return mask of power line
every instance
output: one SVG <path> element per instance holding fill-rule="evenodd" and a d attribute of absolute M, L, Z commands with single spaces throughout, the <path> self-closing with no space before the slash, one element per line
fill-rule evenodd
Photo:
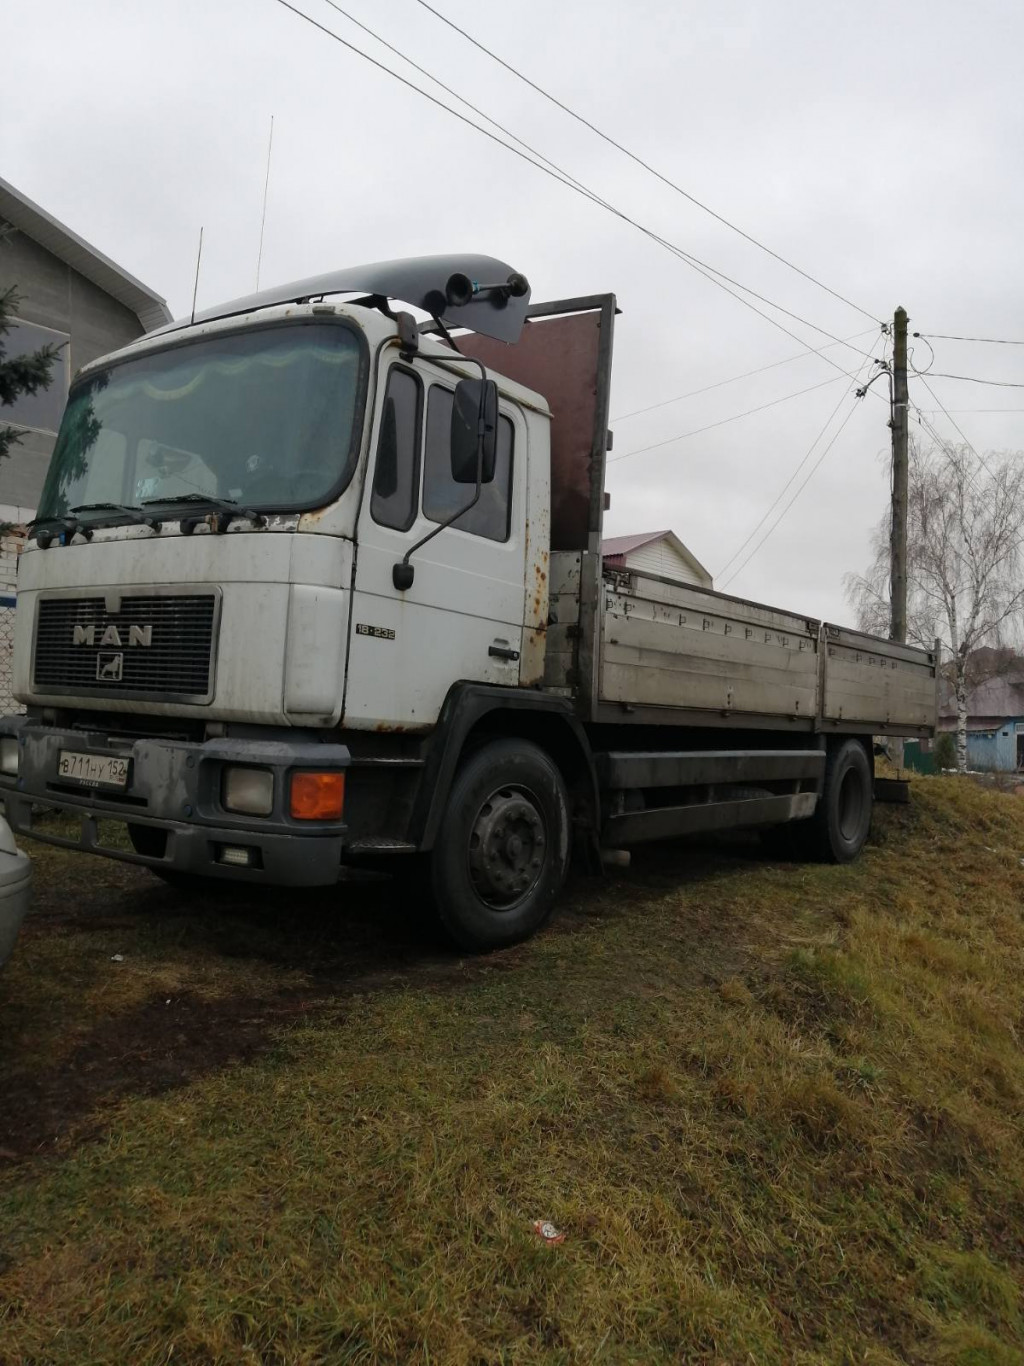
<path fill-rule="evenodd" d="M 961 428 L 954 421 L 949 411 L 940 407 L 940 409 L 957 432 L 970 451 L 994 481 L 995 476 L 990 467 L 966 437 Z M 919 420 L 939 448 L 943 449 L 947 444 L 931 422 L 926 419 L 922 410 L 914 405 Z M 965 473 L 976 492 L 983 497 L 984 493 L 973 472 L 965 466 Z M 950 545 L 952 550 L 958 560 L 970 571 L 970 565 L 955 545 Z M 939 402 L 926 382 L 922 381 L 925 387 L 932 396 L 934 401 Z M 1015 547 L 1019 547 L 1023 542 L 1019 539 Z"/>
<path fill-rule="evenodd" d="M 975 458 L 986 471 L 991 478 L 995 479 L 995 475 L 984 459 L 978 452 L 949 412 L 941 403 L 934 391 L 923 376 L 918 375 L 919 380 L 965 444 Z"/>
<path fill-rule="evenodd" d="M 785 358 L 729 378 L 648 406 L 643 408 L 612 417 L 609 421 L 614 424 L 711 391 L 716 389 L 820 353 L 836 344 L 828 343 L 825 347 L 805 350 Z M 843 340 L 849 341 L 858 340 L 876 329 L 867 329 Z"/>
<path fill-rule="evenodd" d="M 991 380 L 987 379 L 940 372 L 930 371 L 926 372 L 935 378 L 944 378 L 996 387 L 1006 387 L 1018 389 L 1024 388 L 1024 383 Z M 923 372 L 915 372 L 920 377 Z"/>
<path fill-rule="evenodd" d="M 524 159 L 536 158 L 545 164 L 537 169 L 550 168 L 548 173 L 561 182 L 576 190 L 587 198 L 643 232 L 650 238 L 690 264 L 694 264 L 708 271 L 740 289 L 769 306 L 826 336 L 833 336 L 814 324 L 753 290 L 707 263 L 687 253 L 681 248 L 669 242 L 621 212 L 610 203 L 544 154 L 478 106 L 474 104 L 440 79 L 374 30 L 358 19 L 334 0 L 323 0 L 327 5 L 411 67 L 493 126 L 531 155 Z M 833 338 L 828 345 L 848 345 L 851 339 Z M 331 34 L 360 55 L 366 56 L 369 61 L 374 60 L 331 32 Z M 431 100 L 429 93 L 408 82 L 402 82 Z M 442 102 L 434 100 L 441 107 L 461 118 L 463 117 Z M 489 136 L 494 136 L 468 120 L 462 119 L 473 127 Z M 388 68 L 381 68 L 401 81 L 403 78 Z M 516 149 L 496 139 L 500 144 L 515 153 Z M 819 348 L 809 354 L 817 354 L 825 348 Z M 855 337 L 866 335 L 866 333 L 855 334 Z M 300 17 L 310 18 L 304 14 Z M 291 4 L 285 7 L 292 9 Z"/>
<path fill-rule="evenodd" d="M 857 401 L 855 401 L 841 424 L 810 470 L 805 478 L 770 528 L 742 562 L 732 573 L 721 587 L 722 592 L 736 578 L 762 548 L 769 538 L 773 535 L 801 495 L 837 441 L 856 410 Z"/>
<path fill-rule="evenodd" d="M 1024 346 L 1024 340 L 963 336 L 948 334 L 932 334 L 927 334 L 927 336 L 935 339 L 965 342 L 1019 346 Z M 927 339 L 925 334 L 916 332 L 912 334 L 916 338 Z"/>
<path fill-rule="evenodd" d="M 820 333 L 836 343 L 846 346 L 864 359 L 872 359 L 869 355 L 807 320 L 795 314 L 724 275 L 713 267 L 701 268 L 703 264 L 683 250 L 614 208 L 607 206 L 614 213 L 689 265 L 711 282 L 776 328 L 797 342 L 804 342 L 804 339 L 723 284 L 722 279 L 737 283 L 737 287 L 766 303 L 771 307 Z M 839 364 L 828 357 L 821 350 L 814 353 L 842 374 L 850 377 L 849 373 Z M 720 280 L 713 277 L 720 276 Z"/>
<path fill-rule="evenodd" d="M 874 320 L 875 315 L 834 290 L 769 247 L 705 204 L 672 180 L 524 74 L 424 0 L 416 0 L 422 7 L 539 94 L 674 191 L 755 246 L 847 306 Z"/>
<path fill-rule="evenodd" d="M 641 448 L 610 457 L 608 463 L 613 463 L 672 444 L 673 442 L 697 435 L 776 406 L 801 396 L 838 382 L 843 376 L 839 375 L 828 379 L 811 386 L 709 424 L 700 428 L 678 434 Z"/>
<path fill-rule="evenodd" d="M 947 444 L 932 424 L 925 419 L 923 410 L 914 406 L 919 420 L 939 448 L 943 449 Z M 950 549 L 970 575 L 975 571 L 972 565 L 954 544 L 950 542 Z M 994 480 L 996 477 L 991 469 L 974 448 L 964 437 L 967 446 Z M 965 472 L 976 492 L 981 496 L 985 496 L 984 492 L 978 484 L 973 473 L 965 467 Z M 1019 537 L 1001 559 L 1005 559 L 1015 551 L 1024 547 L 1024 537 Z M 964 435 L 958 426 L 952 423 L 962 438 Z M 949 411 L 941 410 L 951 422 Z"/>
<path fill-rule="evenodd" d="M 915 407 L 920 422 L 940 449 L 944 449 L 947 444 L 933 424 L 926 420 L 921 409 Z M 942 410 L 964 441 L 968 448 L 994 481 L 996 476 L 989 466 L 966 438 L 961 430 L 952 420 L 948 411 Z M 978 483 L 974 473 L 965 466 L 965 474 L 979 496 L 984 497 L 985 492 Z M 950 548 L 956 557 L 969 573 L 973 571 L 971 565 L 957 547 L 951 543 Z M 1018 538 L 1011 548 L 1010 553 L 1024 545 L 1024 538 Z"/>
<path fill-rule="evenodd" d="M 854 350 L 866 361 L 871 361 L 872 357 L 867 353 L 860 351 L 849 342 L 837 337 L 807 320 L 795 314 L 718 271 L 646 227 L 598 196 L 559 168 L 555 163 L 544 157 L 545 166 L 520 149 L 505 142 L 495 134 L 475 123 L 466 116 L 415 84 L 336 33 L 286 0 L 276 0 L 285 8 L 372 65 L 395 79 L 436 106 L 451 114 L 461 122 L 481 133 L 486 137 L 558 181 L 579 193 L 589 200 L 605 208 L 615 216 L 639 230 L 651 239 L 684 261 L 697 271 L 754 312 L 801 344 L 805 344 L 802 338 L 793 333 L 776 319 L 771 317 L 721 283 L 721 280 L 725 280 L 769 306 L 827 337 L 836 344 L 845 345 Z M 741 570 L 773 532 L 803 490 L 838 437 L 852 414 L 852 410 L 799 489 L 773 525 L 740 567 Z M 852 377 L 839 365 L 823 354 L 825 347 L 808 353 L 820 355 L 830 365 L 846 377 L 856 379 L 860 376 Z M 364 30 L 376 38 L 375 34 L 365 26 L 361 25 Z M 404 55 L 386 45 L 405 60 Z M 488 119 L 497 127 L 501 127 L 494 119 Z M 344 13 L 339 6 L 333 5 L 339 12 Z M 864 310 L 860 310 L 867 316 L 874 318 Z M 521 139 L 516 139 L 525 147 Z M 431 80 L 429 73 L 424 72 Z"/>
<path fill-rule="evenodd" d="M 933 425 L 926 419 L 922 410 L 913 405 L 919 422 L 925 429 L 939 448 L 943 449 L 947 444 Z M 949 542 L 949 548 L 955 556 L 970 574 L 971 566 L 969 562 L 953 542 Z M 983 491 L 977 481 L 973 472 L 964 465 L 964 472 L 977 493 L 983 497 Z"/>
<path fill-rule="evenodd" d="M 821 429 L 776 496 L 757 523 L 737 549 L 722 566 L 719 577 L 740 557 L 782 500 L 808 461 L 839 411 L 844 401 L 857 384 L 858 376 L 851 387 L 841 397 L 827 418 Z M 772 533 L 791 506 L 792 501 L 766 535 L 728 578 L 725 586 L 737 576 Z M 798 497 L 845 425 L 845 421 L 794 497 Z M 851 409 L 846 421 L 855 409 Z"/>
<path fill-rule="evenodd" d="M 826 330 L 793 313 L 693 256 L 637 221 L 587 188 L 552 163 L 544 165 L 519 148 L 512 145 L 387 66 L 286 0 L 276 0 L 279 4 L 352 52 L 446 112 L 557 181 L 602 207 L 672 253 L 699 273 L 797 342 L 805 345 L 805 340 L 721 282 L 725 280 L 778 311 L 835 342 L 845 345 L 862 356 L 867 355 Z M 822 359 L 842 374 L 849 375 L 839 364 L 822 354 Z"/>
<path fill-rule="evenodd" d="M 730 575 L 720 587 L 722 591 L 737 577 L 777 529 L 809 483 L 837 441 L 856 410 L 858 400 L 856 399 L 833 436 L 777 518 L 745 558 Z M 838 405 L 817 439 L 820 440 L 825 430 L 838 410 Z M 844 397 L 849 397 L 849 392 Z"/>
<path fill-rule="evenodd" d="M 365 57 L 370 61 L 431 101 L 537 167 L 636 229 L 710 279 L 718 276 L 710 281 L 723 289 L 722 280 L 781 313 L 829 338 L 831 342 L 846 345 L 860 356 L 865 354 L 838 337 L 729 276 L 656 233 L 617 208 L 545 155 L 512 132 L 505 126 L 470 102 L 373 30 L 367 25 L 356 19 L 333 0 L 324 0 L 328 5 L 412 67 L 494 126 L 532 155 L 526 156 L 516 148 L 510 146 L 431 95 L 374 59 L 284 0 L 278 2 L 315 25 L 357 54 Z M 738 300 L 797 341 L 801 339 L 751 305 L 748 300 Z M 531 157 L 539 158 L 546 165 L 540 166 Z M 844 374 L 841 367 L 828 360 Z M 731 289 L 724 292 L 732 294 Z"/>
<path fill-rule="evenodd" d="M 256 272 L 255 288 L 258 293 L 262 258 L 270 172 L 274 123 L 274 115 L 272 114 L 270 120 L 270 128 L 261 218 L 259 244 Z"/>
<path fill-rule="evenodd" d="M 451 96 L 471 110 L 480 117 L 485 119 L 506 136 L 511 138 L 533 156 L 544 162 L 560 177 L 565 177 L 590 196 L 591 192 L 536 149 L 442 81 L 345 9 L 334 0 L 323 1 L 358 28 Z"/>

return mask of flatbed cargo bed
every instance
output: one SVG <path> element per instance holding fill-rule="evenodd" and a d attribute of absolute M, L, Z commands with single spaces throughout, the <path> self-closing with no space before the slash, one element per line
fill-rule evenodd
<path fill-rule="evenodd" d="M 593 670 L 579 667 L 587 655 L 588 613 L 580 611 L 581 586 L 588 578 L 587 554 L 562 552 L 553 555 L 546 687 L 576 696 L 580 712 L 593 721 L 780 728 L 824 732 L 930 735 L 935 725 L 937 653 L 903 645 L 791 612 L 650 574 L 603 568 L 600 579 L 599 638 L 595 643 Z"/>

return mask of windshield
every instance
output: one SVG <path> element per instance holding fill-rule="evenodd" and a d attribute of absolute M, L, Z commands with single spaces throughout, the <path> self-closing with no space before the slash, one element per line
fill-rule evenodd
<path fill-rule="evenodd" d="M 116 509 L 163 501 L 229 501 L 247 508 L 285 511 L 320 506 L 338 496 L 351 478 L 358 434 L 356 415 L 362 392 L 363 350 L 360 336 L 344 325 L 317 322 L 274 326 L 196 341 L 109 367 L 72 388 L 40 503 L 39 518 L 62 517 L 77 507 L 94 521 L 118 516 Z"/>

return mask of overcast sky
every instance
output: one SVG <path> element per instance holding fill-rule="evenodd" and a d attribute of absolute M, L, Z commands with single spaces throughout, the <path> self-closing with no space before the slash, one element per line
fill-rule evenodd
<path fill-rule="evenodd" d="M 0 94 L 0 175 L 163 295 L 177 315 L 190 303 L 199 225 L 206 229 L 198 302 L 204 306 L 254 288 L 270 116 L 276 117 L 261 282 L 271 284 L 362 261 L 459 249 L 498 255 L 529 276 L 535 300 L 612 290 L 619 301 L 612 410 L 616 457 L 668 442 L 609 465 L 610 534 L 672 527 L 728 590 L 838 620 L 849 618 L 841 576 L 863 566 L 888 490 L 885 381 L 859 403 L 829 359 L 810 355 L 729 384 L 720 382 L 856 333 L 855 347 L 834 346 L 824 354 L 851 375 L 882 353 L 881 322 L 902 302 L 920 332 L 1024 339 L 1024 104 L 1021 79 L 1024 9 L 1018 0 L 839 4 L 837 0 L 504 0 L 431 0 L 445 15 L 677 184 L 867 313 L 836 300 L 679 196 L 500 67 L 412 0 L 345 0 L 345 9 L 633 219 L 805 321 L 753 301 L 799 339 L 788 336 L 638 231 L 470 130 L 271 0 L 0 0 L 6 58 Z M 978 450 L 1024 449 L 1024 390 L 929 378 L 928 382 Z M 935 370 L 1024 383 L 1024 348 L 934 340 Z M 841 434 L 782 522 L 736 577 L 721 573 L 809 451 L 838 403 L 835 419 L 759 536 L 770 526 L 845 418 Z M 294 1 L 327 27 L 426 84 L 323 0 Z M 911 378 L 911 398 L 944 437 L 957 438 L 921 381 Z M 819 384 L 813 391 L 695 435 L 684 435 Z M 927 348 L 915 342 L 914 364 L 931 364 Z"/>

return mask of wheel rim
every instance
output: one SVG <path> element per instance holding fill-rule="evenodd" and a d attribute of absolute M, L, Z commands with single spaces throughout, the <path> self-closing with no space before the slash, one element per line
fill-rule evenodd
<path fill-rule="evenodd" d="M 482 901 L 493 911 L 513 910 L 531 895 L 543 875 L 547 848 L 545 824 L 536 799 L 527 789 L 504 785 L 491 794 L 480 806 L 471 829 L 469 844 L 469 866 L 474 885 Z"/>
<path fill-rule="evenodd" d="M 843 839 L 849 842 L 854 842 L 860 837 L 865 802 L 863 787 L 857 769 L 850 767 L 841 780 L 838 801 L 838 821 L 840 833 Z"/>

